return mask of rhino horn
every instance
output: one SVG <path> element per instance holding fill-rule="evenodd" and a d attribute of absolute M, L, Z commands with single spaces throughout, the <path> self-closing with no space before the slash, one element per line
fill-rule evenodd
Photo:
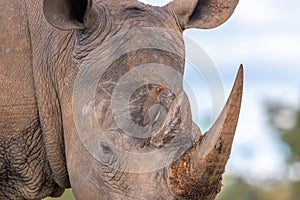
<path fill-rule="evenodd" d="M 176 195 L 184 198 L 187 197 L 194 199 L 214 199 L 221 187 L 222 174 L 224 173 L 225 166 L 230 155 L 233 140 L 238 120 L 242 98 L 243 84 L 243 66 L 241 65 L 238 72 L 232 91 L 224 108 L 217 120 L 210 130 L 202 136 L 198 127 L 192 129 L 193 135 L 200 135 L 199 140 L 192 145 L 184 154 L 180 159 L 173 163 L 167 168 L 168 176 L 168 185 Z"/>

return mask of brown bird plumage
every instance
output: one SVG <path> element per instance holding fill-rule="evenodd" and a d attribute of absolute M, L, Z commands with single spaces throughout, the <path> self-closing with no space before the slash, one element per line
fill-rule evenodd
<path fill-rule="evenodd" d="M 143 123 L 142 121 L 143 126 L 146 126 L 146 132 L 150 131 L 151 133 L 153 124 L 155 124 L 156 120 L 158 120 L 160 115 L 160 106 L 157 106 L 158 103 L 159 105 L 159 94 L 166 88 L 162 87 L 154 87 L 154 88 L 150 90 L 145 102 L 144 102 L 142 114 L 143 114 Z M 141 147 L 148 146 L 150 143 L 151 137 L 147 137 L 149 138 L 143 138 L 142 140 Z"/>
<path fill-rule="evenodd" d="M 151 110 L 151 109 L 155 109 L 154 105 L 159 103 L 159 94 L 166 89 L 163 87 L 155 87 L 151 90 L 150 90 L 149 94 L 143 106 L 143 118 L 144 116 L 143 124 L 144 126 L 149 124 L 151 121 L 155 121 L 155 120 L 159 114 L 159 109 L 155 110 Z M 158 108 L 157 106 L 156 108 Z"/>

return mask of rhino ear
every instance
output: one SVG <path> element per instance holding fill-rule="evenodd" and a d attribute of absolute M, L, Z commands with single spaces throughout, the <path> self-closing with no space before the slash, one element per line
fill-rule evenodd
<path fill-rule="evenodd" d="M 174 14 L 180 24 L 182 29 L 195 28 L 201 28 L 205 29 L 217 27 L 226 21 L 232 14 L 239 0 L 174 0 L 165 6 L 170 12 Z"/>
<path fill-rule="evenodd" d="M 44 15 L 47 21 L 53 26 L 62 30 L 83 29 L 87 27 L 89 23 L 88 22 L 89 16 L 92 12 L 93 0 L 44 0 L 43 3 L 43 7 Z"/>

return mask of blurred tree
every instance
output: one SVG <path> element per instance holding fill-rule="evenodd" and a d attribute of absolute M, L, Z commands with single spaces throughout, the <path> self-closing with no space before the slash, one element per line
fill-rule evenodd
<path fill-rule="evenodd" d="M 226 184 L 222 190 L 222 191 L 217 197 L 218 200 L 258 200 L 262 199 L 259 196 L 259 190 L 243 181 L 242 179 L 233 177 L 227 177 L 227 179 L 225 179 Z"/>
<path fill-rule="evenodd" d="M 291 107 L 278 104 L 277 105 L 273 103 L 272 105 L 271 103 L 268 109 L 270 118 L 270 122 L 273 127 L 279 132 L 282 140 L 290 149 L 289 163 L 291 163 L 300 162 L 300 110 L 295 110 L 295 109 Z"/>

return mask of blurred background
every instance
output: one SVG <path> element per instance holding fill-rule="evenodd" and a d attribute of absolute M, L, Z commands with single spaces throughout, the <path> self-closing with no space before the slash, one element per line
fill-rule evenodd
<path fill-rule="evenodd" d="M 224 25 L 212 30 L 188 30 L 185 34 L 199 44 L 209 56 L 214 63 L 223 81 L 226 97 L 228 97 L 239 63 L 243 63 L 245 71 L 245 83 L 242 108 L 230 159 L 228 163 L 224 177 L 222 192 L 218 196 L 218 200 L 300 200 L 300 92 L 300 1 L 292 0 L 281 1 L 277 0 L 265 0 L 261 1 L 255 0 L 240 0 L 236 10 L 233 15 Z M 206 129 L 206 125 L 200 113 L 199 121 L 200 127 Z M 202 105 L 202 100 L 197 100 L 202 107 L 208 105 Z"/>
<path fill-rule="evenodd" d="M 212 61 L 222 81 L 226 98 L 227 98 L 231 89 L 239 64 L 244 63 L 245 83 L 242 108 L 230 159 L 227 165 L 224 177 L 222 192 L 218 196 L 217 200 L 300 200 L 300 45 L 300 0 L 241 0 L 231 18 L 224 24 L 214 29 L 207 30 L 193 29 L 185 31 L 184 35 L 199 46 L 193 51 L 204 51 Z M 209 102 L 209 98 L 215 98 L 210 94 L 214 92 L 210 85 L 203 90 L 199 90 L 207 81 L 208 77 L 198 76 L 194 77 L 192 72 L 193 67 L 188 62 L 185 79 L 189 80 L 190 87 L 193 92 L 192 105 L 200 112 L 195 114 L 196 121 L 204 133 L 215 119 L 214 113 L 217 108 Z M 164 0 L 139 0 L 153 5 L 163 5 L 170 1 Z M 74 199 L 69 189 L 60 199 Z M 197 52 L 189 59 L 197 61 Z M 224 105 L 225 99 L 221 98 L 220 104 Z M 204 63 L 192 63 L 198 67 Z"/>

